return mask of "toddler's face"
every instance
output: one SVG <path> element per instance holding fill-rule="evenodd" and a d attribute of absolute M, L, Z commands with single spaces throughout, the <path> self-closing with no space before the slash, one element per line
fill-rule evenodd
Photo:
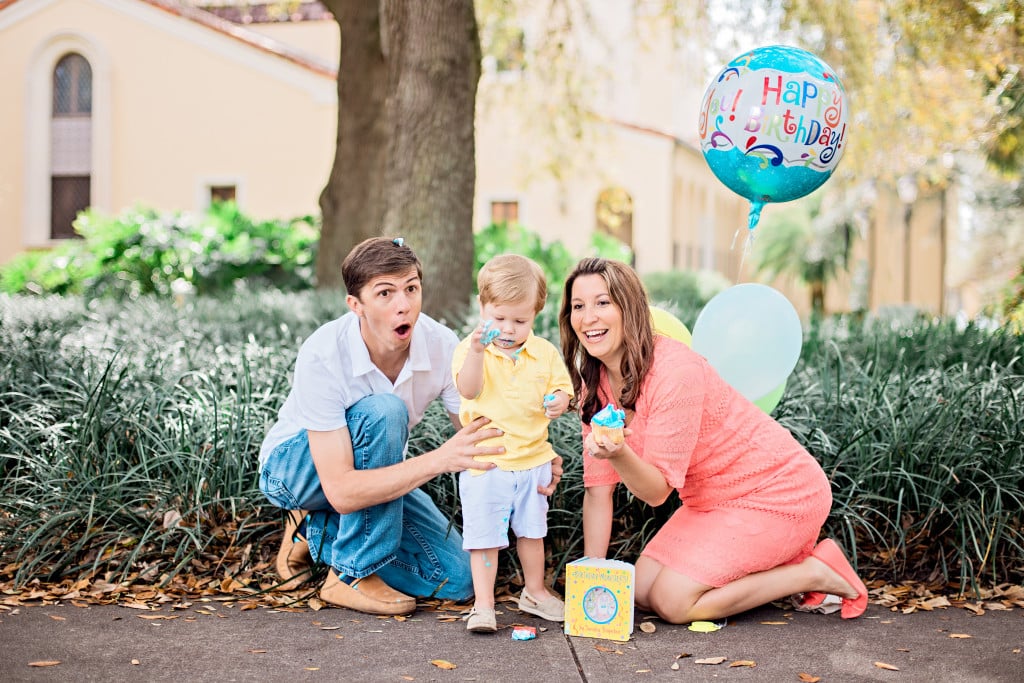
<path fill-rule="evenodd" d="M 530 335 L 536 314 L 532 301 L 525 301 L 510 304 L 506 303 L 500 304 L 488 303 L 481 306 L 481 320 L 493 320 L 492 328 L 499 330 L 499 334 L 493 343 L 498 347 L 506 351 L 515 350 L 521 347 Z"/>

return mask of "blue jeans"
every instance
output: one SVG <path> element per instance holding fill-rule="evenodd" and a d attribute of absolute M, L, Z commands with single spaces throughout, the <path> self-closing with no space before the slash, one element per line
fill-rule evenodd
<path fill-rule="evenodd" d="M 468 553 L 463 551 L 461 534 L 440 511 L 426 492 L 416 489 L 394 500 L 348 514 L 340 514 L 328 503 L 310 453 L 307 433 L 303 431 L 273 449 L 264 465 L 260 479 L 260 489 L 272 504 L 285 509 L 309 510 L 304 531 L 314 561 L 329 565 L 340 574 L 360 578 L 375 573 L 394 589 L 413 596 L 435 596 L 443 599 L 462 600 L 472 596 L 473 592 Z M 363 398 L 345 412 L 353 447 L 355 468 L 362 470 L 381 468 L 401 462 L 408 435 L 408 412 L 402 400 L 392 394 L 375 394 Z"/>

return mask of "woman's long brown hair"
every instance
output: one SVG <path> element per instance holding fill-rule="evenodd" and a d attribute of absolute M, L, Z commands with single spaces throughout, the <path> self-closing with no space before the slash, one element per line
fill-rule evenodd
<path fill-rule="evenodd" d="M 654 342 L 648 298 L 640 278 L 631 266 L 619 261 L 601 258 L 585 258 L 577 264 L 566 280 L 559 316 L 559 327 L 563 357 L 569 371 L 583 421 L 587 422 L 610 400 L 614 401 L 622 408 L 634 409 L 644 379 L 650 366 L 653 354 Z M 600 372 L 603 363 L 585 350 L 571 324 L 572 287 L 579 276 L 597 274 L 605 280 L 612 303 L 622 312 L 624 352 L 620 368 L 623 379 L 620 397 L 603 397 L 598 395 Z M 582 393 L 584 385 L 587 389 L 586 394 Z"/>

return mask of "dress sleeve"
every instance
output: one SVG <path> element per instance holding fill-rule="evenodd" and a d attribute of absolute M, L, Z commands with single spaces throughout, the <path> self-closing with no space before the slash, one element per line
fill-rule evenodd
<path fill-rule="evenodd" d="M 640 403 L 647 414 L 643 458 L 657 467 L 662 473 L 669 485 L 678 490 L 683 488 L 700 431 L 706 387 L 702 358 L 681 343 L 660 339 L 655 349 L 655 359 L 642 390 Z"/>

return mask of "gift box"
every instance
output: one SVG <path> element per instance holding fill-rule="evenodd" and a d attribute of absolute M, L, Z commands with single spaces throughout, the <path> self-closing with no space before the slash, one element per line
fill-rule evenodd
<path fill-rule="evenodd" d="M 633 565 L 624 561 L 590 558 L 584 558 L 566 565 L 565 610 L 564 632 L 569 635 L 628 642 L 633 630 L 634 616 L 634 590 L 635 570 Z"/>

